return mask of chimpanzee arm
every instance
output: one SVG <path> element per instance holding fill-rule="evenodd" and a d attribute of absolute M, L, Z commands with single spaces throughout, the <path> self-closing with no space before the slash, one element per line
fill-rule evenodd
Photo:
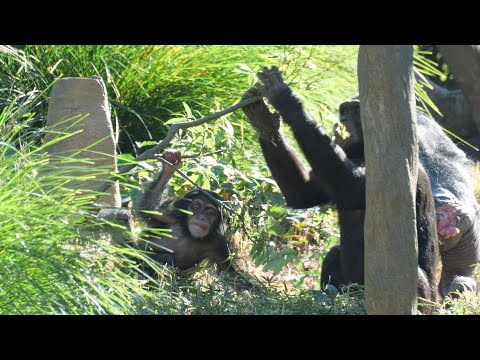
<path fill-rule="evenodd" d="M 145 218 L 149 218 L 163 223 L 168 224 L 175 222 L 176 220 L 167 209 L 162 209 L 161 214 L 153 214 L 142 212 L 142 210 L 154 210 L 160 201 L 163 191 L 173 175 L 174 169 L 169 166 L 164 164 L 164 166 L 160 177 L 149 186 L 144 193 L 139 203 L 140 215 Z M 181 161 L 181 155 L 178 151 L 166 150 L 162 156 L 168 161 L 174 165 L 179 165 Z"/>
<path fill-rule="evenodd" d="M 332 201 L 329 197 L 315 181 L 315 180 L 307 171 L 295 151 L 285 139 L 279 128 L 279 116 L 270 112 L 263 100 L 260 100 L 244 107 L 243 110 L 249 121 L 259 134 L 261 148 L 268 166 L 273 176 L 280 188 L 285 198 L 287 205 L 296 208 L 307 208 L 318 205 L 322 205 Z M 244 94 L 244 99 L 254 96 L 258 96 L 259 92 L 256 88 L 252 88 Z"/>
<path fill-rule="evenodd" d="M 330 138 L 324 134 L 320 126 L 306 112 L 301 102 L 284 82 L 279 70 L 272 66 L 271 70 L 265 68 L 258 75 L 264 84 L 260 90 L 280 114 L 285 123 L 290 124 L 295 137 L 312 168 L 314 175 L 318 178 L 317 182 L 322 184 L 322 190 L 331 195 L 339 207 L 358 208 L 365 206 L 364 192 L 358 191 L 364 187 L 364 174 L 362 169 L 347 158 L 343 150 L 332 142 Z M 354 194 L 364 196 L 350 196 Z"/>
<path fill-rule="evenodd" d="M 323 205 L 332 201 L 331 197 L 325 192 L 321 191 L 312 174 L 307 172 L 304 166 L 295 151 L 279 132 L 274 144 L 274 142 L 263 139 L 260 139 L 260 143 L 265 159 L 273 177 L 280 188 L 285 198 L 287 205 L 297 209 L 312 207 L 318 205 Z"/>

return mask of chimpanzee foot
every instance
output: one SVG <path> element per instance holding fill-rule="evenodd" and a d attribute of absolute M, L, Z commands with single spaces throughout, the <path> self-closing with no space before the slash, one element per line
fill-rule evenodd
<path fill-rule="evenodd" d="M 452 297 L 457 297 L 459 296 L 454 293 L 461 293 L 465 291 L 476 291 L 476 282 L 473 278 L 469 277 L 461 276 L 455 276 L 452 282 L 448 287 L 446 291 L 446 294 L 451 296 Z"/>
<path fill-rule="evenodd" d="M 242 109 L 249 121 L 252 125 L 262 137 L 266 138 L 270 138 L 277 133 L 280 125 L 280 121 L 278 113 L 272 113 L 262 99 L 259 100 L 246 106 L 245 105 Z M 255 87 L 253 87 L 247 91 L 242 98 L 242 100 L 257 96 L 261 96 L 260 91 Z"/>

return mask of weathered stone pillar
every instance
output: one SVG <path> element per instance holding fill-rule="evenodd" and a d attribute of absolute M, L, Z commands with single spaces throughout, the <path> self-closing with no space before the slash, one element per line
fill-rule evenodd
<path fill-rule="evenodd" d="M 90 78 L 65 78 L 57 80 L 52 89 L 47 118 L 47 128 L 49 132 L 44 139 L 48 142 L 65 133 L 69 134 L 79 132 L 48 147 L 47 151 L 56 167 L 69 168 L 68 174 L 78 178 L 88 175 L 93 175 L 88 178 L 73 180 L 66 185 L 71 188 L 76 188 L 95 191 L 102 182 L 110 176 L 107 172 L 117 171 L 115 140 L 111 120 L 107 93 L 105 85 L 100 77 L 95 76 Z M 107 190 L 107 194 L 97 199 L 96 205 L 112 207 L 121 207 L 121 201 L 118 181 Z M 74 161 L 63 162 L 59 161 L 66 157 L 71 157 Z M 85 163 L 79 159 L 89 159 L 90 163 Z"/>

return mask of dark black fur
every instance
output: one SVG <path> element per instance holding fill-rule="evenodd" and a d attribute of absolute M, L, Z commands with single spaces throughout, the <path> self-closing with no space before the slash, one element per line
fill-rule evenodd
<path fill-rule="evenodd" d="M 265 69 L 258 75 L 264 84 L 261 88 L 262 93 L 279 113 L 285 123 L 289 124 L 300 147 L 311 167 L 311 171 L 307 172 L 295 151 L 290 146 L 279 131 L 272 131 L 275 127 L 275 115 L 270 113 L 262 100 L 244 108 L 245 114 L 256 129 L 267 128 L 256 125 L 257 123 L 272 124 L 267 136 L 260 131 L 260 143 L 265 159 L 289 206 L 300 209 L 319 205 L 336 204 L 338 210 L 340 229 L 340 245 L 332 249 L 325 259 L 322 268 L 322 287 L 329 283 L 336 286 L 351 283 L 364 284 L 364 237 L 363 233 L 365 209 L 365 170 L 361 161 L 355 162 L 348 158 L 343 149 L 334 143 L 304 109 L 302 103 L 292 92 L 275 69 Z M 438 240 L 435 228 L 435 211 L 427 174 L 420 167 L 417 188 L 417 226 L 419 246 L 419 295 L 429 300 L 436 300 L 437 281 L 435 277 L 438 255 Z M 251 89 L 244 97 L 258 96 L 258 91 Z M 354 155 L 358 157 L 358 146 Z"/>
<path fill-rule="evenodd" d="M 205 192 L 215 199 L 224 201 L 219 195 L 213 192 L 205 190 L 193 190 L 176 200 L 169 206 L 163 203 L 164 208 L 160 207 L 159 211 L 162 215 L 143 213 L 142 217 L 147 220 L 147 227 L 140 242 L 140 246 L 148 251 L 151 258 L 160 263 L 165 263 L 182 270 L 190 269 L 194 267 L 204 259 L 216 264 L 219 270 L 226 272 L 233 276 L 235 289 L 248 289 L 253 285 L 236 271 L 230 258 L 230 252 L 225 234 L 225 225 L 221 205 L 207 196 Z M 215 220 L 210 226 L 209 231 L 205 236 L 197 237 L 191 233 L 188 224 L 189 220 L 197 216 L 204 216 L 203 212 L 206 208 L 199 210 L 197 214 L 191 215 L 183 211 L 188 209 L 191 202 L 198 199 L 204 204 L 213 205 L 217 211 Z M 157 233 L 153 229 L 168 229 L 172 231 L 170 237 Z M 140 201 L 140 204 L 154 204 L 156 201 Z M 146 196 L 159 196 L 148 191 Z M 152 270 L 146 267 L 146 271 L 152 275 Z M 173 253 L 165 250 L 165 248 L 170 249 Z"/>
<path fill-rule="evenodd" d="M 460 232 L 457 236 L 444 240 L 439 234 L 440 250 L 443 264 L 440 285 L 440 294 L 444 296 L 451 292 L 477 289 L 474 277 L 476 265 L 480 260 L 480 210 L 473 191 L 468 167 L 470 163 L 463 152 L 455 145 L 436 122 L 421 111 L 417 111 L 419 151 L 419 159 L 427 174 L 429 179 L 436 208 L 446 204 L 455 204 L 460 209 L 456 216 L 461 219 L 458 225 Z M 358 164 L 364 164 L 364 146 L 360 112 L 360 104 L 358 99 L 354 98 L 340 104 L 340 120 L 350 133 L 350 137 L 343 139 L 335 129 L 335 141 L 346 152 L 347 156 Z"/>

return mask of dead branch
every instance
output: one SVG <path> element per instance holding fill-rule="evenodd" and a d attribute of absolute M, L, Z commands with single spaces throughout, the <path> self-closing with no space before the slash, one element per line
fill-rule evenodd
<path fill-rule="evenodd" d="M 214 151 L 206 153 L 191 154 L 187 155 L 182 155 L 182 159 L 192 158 L 196 158 L 210 156 L 219 153 L 223 152 L 226 149 L 222 148 L 221 149 Z M 159 156 L 159 154 L 155 155 L 158 156 Z"/>
<path fill-rule="evenodd" d="M 178 130 L 197 126 L 202 124 L 219 118 L 227 114 L 261 99 L 262 98 L 258 96 L 243 100 L 234 105 L 216 113 L 210 114 L 202 118 L 192 121 L 173 124 L 170 128 L 165 137 L 165 138 L 152 148 L 145 151 L 134 159 L 134 163 L 124 166 L 118 170 L 117 174 L 104 181 L 99 187 L 97 191 L 101 193 L 105 192 L 117 179 L 117 175 L 125 173 L 131 170 L 137 165 L 136 162 L 154 158 L 154 157 L 170 143 L 176 134 Z"/>
<path fill-rule="evenodd" d="M 231 211 L 233 211 L 232 209 L 228 207 L 225 203 L 215 198 L 199 186 L 192 180 L 181 170 L 179 168 L 163 158 L 159 156 L 157 158 L 162 162 L 172 168 L 185 179 L 190 182 L 193 186 L 199 190 L 204 194 L 210 199 L 220 206 L 222 206 L 226 208 Z"/>

